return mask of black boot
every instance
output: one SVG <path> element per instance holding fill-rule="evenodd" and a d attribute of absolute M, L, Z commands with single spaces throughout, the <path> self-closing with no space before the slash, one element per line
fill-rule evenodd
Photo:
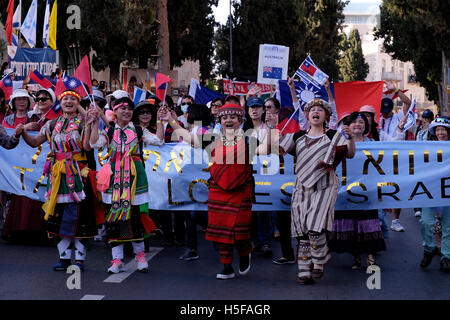
<path fill-rule="evenodd" d="M 224 268 L 221 273 L 218 273 L 216 277 L 218 279 L 226 280 L 227 279 L 231 279 L 235 277 L 234 269 L 233 268 L 231 264 L 224 264 Z"/>
<path fill-rule="evenodd" d="M 432 261 L 433 257 L 437 254 L 437 250 L 436 247 L 433 251 L 433 252 L 424 251 L 424 256 L 420 264 L 421 267 L 424 268 L 428 266 L 429 266 Z"/>
<path fill-rule="evenodd" d="M 440 265 L 440 270 L 443 272 L 450 273 L 450 259 L 446 258 L 445 258 L 441 260 Z"/>

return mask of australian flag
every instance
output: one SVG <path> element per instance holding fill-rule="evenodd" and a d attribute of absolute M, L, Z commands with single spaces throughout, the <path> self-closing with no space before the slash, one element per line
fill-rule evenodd
<path fill-rule="evenodd" d="M 283 69 L 278 67 L 264 66 L 263 69 L 263 78 L 274 79 L 282 80 L 282 73 Z"/>

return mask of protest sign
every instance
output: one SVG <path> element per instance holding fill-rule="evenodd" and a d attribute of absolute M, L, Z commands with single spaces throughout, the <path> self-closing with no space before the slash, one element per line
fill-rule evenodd
<path fill-rule="evenodd" d="M 287 79 L 289 59 L 289 47 L 282 46 L 269 44 L 262 44 L 259 51 L 258 74 L 257 82 L 261 84 L 267 84 L 276 85 L 279 80 Z"/>

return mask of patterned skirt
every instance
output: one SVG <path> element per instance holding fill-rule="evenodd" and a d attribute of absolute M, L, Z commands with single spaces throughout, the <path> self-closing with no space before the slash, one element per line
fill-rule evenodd
<path fill-rule="evenodd" d="M 116 243 L 134 241 L 142 241 L 146 235 L 146 231 L 142 222 L 141 217 L 141 212 L 145 211 L 141 207 L 141 206 L 131 206 L 131 216 L 129 220 L 125 221 L 119 221 L 111 223 L 106 223 L 107 240 L 111 243 Z M 111 207 L 111 205 L 104 206 L 108 213 Z"/>
<path fill-rule="evenodd" d="M 96 191 L 89 179 L 83 179 L 84 189 L 81 189 L 85 195 L 85 198 L 79 203 L 74 202 L 68 203 L 57 203 L 56 205 L 54 214 L 50 216 L 47 222 L 47 230 L 50 237 L 59 236 L 57 237 L 72 238 L 92 238 L 98 234 L 98 229 L 97 227 L 98 221 L 96 217 Z M 64 192 L 68 186 L 62 180 L 60 187 L 60 191 Z"/>
<path fill-rule="evenodd" d="M 378 210 L 370 210 L 366 211 L 336 211 L 333 225 L 333 229 L 328 235 L 328 244 L 331 251 L 339 253 L 343 253 L 345 252 L 355 254 L 374 254 L 378 252 L 386 250 L 386 246 L 381 229 L 378 217 Z"/>
<path fill-rule="evenodd" d="M 206 232 L 206 240 L 222 243 L 234 244 L 234 240 L 241 240 L 250 239 L 251 235 L 252 214 L 251 211 L 253 199 L 253 186 L 249 184 L 237 190 L 230 192 L 214 188 L 210 188 L 208 200 L 208 226 Z"/>

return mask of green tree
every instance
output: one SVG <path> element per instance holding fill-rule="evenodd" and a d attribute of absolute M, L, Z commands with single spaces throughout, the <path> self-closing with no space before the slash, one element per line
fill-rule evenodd
<path fill-rule="evenodd" d="M 383 0 L 381 8 L 380 27 L 375 30 L 375 36 L 383 39 L 384 49 L 396 59 L 403 61 L 411 61 L 414 65 L 417 80 L 426 90 L 429 99 L 437 101 L 443 111 L 448 110 L 448 96 L 445 91 L 446 77 L 450 52 L 450 22 L 448 12 L 450 12 L 450 1 L 428 0 L 430 1 Z"/>
<path fill-rule="evenodd" d="M 366 62 L 362 51 L 360 35 L 358 29 L 353 29 L 350 33 L 348 40 L 344 33 L 344 41 L 343 39 L 344 50 L 342 55 L 338 61 L 340 71 L 341 79 L 346 82 L 349 81 L 358 81 L 356 80 L 364 81 L 367 76 L 369 72 L 369 66 Z"/>
<path fill-rule="evenodd" d="M 202 80 L 210 79 L 213 63 L 212 59 L 214 52 L 213 42 L 214 28 L 217 24 L 212 13 L 212 5 L 217 6 L 219 0 L 186 0 L 182 1 L 172 0 L 167 1 L 170 38 L 170 61 L 171 67 L 179 66 L 187 59 L 200 61 L 200 70 Z"/>
<path fill-rule="evenodd" d="M 216 58 L 218 65 L 218 72 L 223 75 L 238 76 L 249 79 L 255 80 L 256 78 L 259 50 L 259 45 L 264 43 L 282 45 L 290 47 L 289 70 L 290 75 L 294 74 L 297 69 L 309 53 L 317 65 L 333 79 L 338 79 L 339 74 L 336 62 L 338 58 L 342 26 L 344 20 L 343 9 L 348 1 L 332 0 L 291 0 L 281 1 L 259 0 L 248 0 L 238 3 L 234 3 L 233 28 L 233 65 L 234 75 L 229 75 L 229 43 L 228 26 L 219 27 L 215 36 Z"/>

